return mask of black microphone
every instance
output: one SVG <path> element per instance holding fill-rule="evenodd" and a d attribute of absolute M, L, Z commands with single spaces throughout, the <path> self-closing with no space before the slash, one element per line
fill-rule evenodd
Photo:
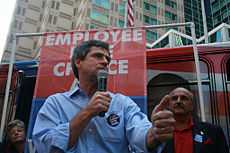
<path fill-rule="evenodd" d="M 107 80 L 108 72 L 105 70 L 99 70 L 97 74 L 98 87 L 97 88 L 98 91 L 106 91 L 107 89 Z M 106 112 L 104 111 L 102 112 L 100 112 L 99 115 L 100 117 L 104 117 Z"/>

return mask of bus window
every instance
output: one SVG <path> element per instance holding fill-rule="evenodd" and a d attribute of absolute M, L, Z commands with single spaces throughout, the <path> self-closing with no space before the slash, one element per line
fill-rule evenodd
<path fill-rule="evenodd" d="M 226 66 L 227 80 L 228 81 L 230 81 L 230 59 L 229 59 Z"/>
<path fill-rule="evenodd" d="M 225 95 L 227 95 L 227 100 L 225 104 L 225 107 L 227 107 L 224 117 L 224 119 L 226 122 L 225 130 L 224 131 L 227 136 L 229 146 L 230 144 L 230 60 L 229 58 L 226 64 L 226 71 L 225 71 L 227 75 L 225 82 L 226 83 L 227 91 L 223 91 L 225 92 Z"/>

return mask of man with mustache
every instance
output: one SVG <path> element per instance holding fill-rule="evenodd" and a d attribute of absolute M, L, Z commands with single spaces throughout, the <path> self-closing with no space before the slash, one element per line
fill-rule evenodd
<path fill-rule="evenodd" d="M 167 95 L 169 102 L 169 109 L 173 112 L 175 120 L 176 120 L 174 133 L 173 136 L 173 140 L 169 141 L 166 146 L 163 152 L 166 153 L 227 153 L 229 152 L 225 137 L 222 129 L 218 126 L 207 123 L 197 121 L 194 115 L 193 93 L 188 90 L 184 88 L 180 87 L 175 89 Z"/>

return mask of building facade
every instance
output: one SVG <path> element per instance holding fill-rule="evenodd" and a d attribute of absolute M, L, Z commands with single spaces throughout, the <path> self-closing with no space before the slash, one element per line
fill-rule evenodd
<path fill-rule="evenodd" d="M 211 5 L 211 9 L 213 20 L 213 26 L 215 27 L 219 25 L 224 22 L 224 23 L 228 23 L 229 25 L 230 21 L 230 0 L 210 0 Z"/>
<path fill-rule="evenodd" d="M 204 35 L 202 12 L 201 5 L 201 0 L 184 0 L 184 6 L 185 22 L 194 22 L 196 30 L 195 28 L 195 30 L 197 38 L 198 38 Z M 205 6 L 205 10 L 206 16 L 207 28 L 209 32 L 212 28 L 213 29 L 212 17 L 211 13 L 211 9 L 209 0 L 204 0 Z M 191 32 L 189 27 L 187 28 L 186 29 L 186 33 L 190 35 L 191 35 Z"/>
<path fill-rule="evenodd" d="M 66 31 L 80 29 L 82 30 L 103 28 L 120 27 L 124 27 L 125 19 L 125 8 L 127 0 L 38 0 L 17 0 L 17 1 L 7 41 L 1 62 L 8 62 L 9 60 L 12 49 L 13 35 L 15 33 L 35 33 L 59 31 Z M 134 5 L 135 26 L 152 25 L 170 23 L 179 23 L 184 22 L 184 7 L 183 0 L 135 0 Z M 16 60 L 30 60 L 38 57 L 40 47 L 43 40 L 39 37 L 22 37 L 17 40 L 16 55 Z M 164 29 L 150 29 L 146 30 L 146 38 L 148 42 L 152 42 L 169 30 L 166 28 Z M 184 26 L 176 29 L 184 32 Z"/>

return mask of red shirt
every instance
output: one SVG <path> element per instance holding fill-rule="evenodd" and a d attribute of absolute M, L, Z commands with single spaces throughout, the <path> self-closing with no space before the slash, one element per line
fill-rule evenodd
<path fill-rule="evenodd" d="M 174 145 L 175 153 L 193 153 L 193 140 L 192 131 L 193 123 L 191 119 L 190 122 L 189 122 L 187 127 L 186 128 L 181 130 L 177 129 L 174 130 Z"/>

